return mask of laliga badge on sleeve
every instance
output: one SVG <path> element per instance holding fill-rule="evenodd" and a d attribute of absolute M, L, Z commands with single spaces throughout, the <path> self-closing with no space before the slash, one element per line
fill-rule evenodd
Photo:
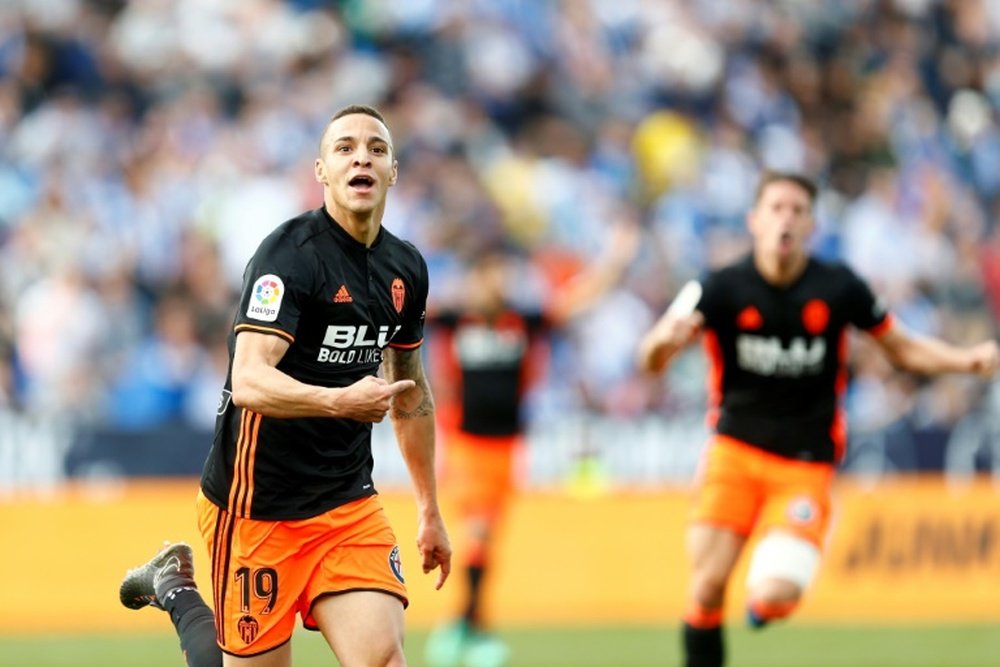
<path fill-rule="evenodd" d="M 246 314 L 248 318 L 266 322 L 274 322 L 277 318 L 285 291 L 284 283 L 279 276 L 268 274 L 257 279 L 252 288 Z"/>

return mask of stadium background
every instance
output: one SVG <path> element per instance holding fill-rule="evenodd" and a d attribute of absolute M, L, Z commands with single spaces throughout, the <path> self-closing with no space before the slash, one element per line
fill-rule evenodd
<path fill-rule="evenodd" d="M 851 262 L 909 327 L 963 343 L 995 335 L 1000 307 L 1000 4 L 982 0 L 760 0 L 369 1 L 188 0 L 0 0 L 0 429 L 0 572 L 0 665 L 41 664 L 61 641 L 89 640 L 56 664 L 109 664 L 113 647 L 134 638 L 170 637 L 166 618 L 116 608 L 115 587 L 122 572 L 166 538 L 197 541 L 191 500 L 225 368 L 224 340 L 243 265 L 256 244 L 275 224 L 320 201 L 310 168 L 319 134 L 331 111 L 348 102 L 374 103 L 387 114 L 400 164 L 400 182 L 391 193 L 384 224 L 422 249 L 431 267 L 433 309 L 456 297 L 464 260 L 485 243 L 502 238 L 522 250 L 523 264 L 511 298 L 538 303 L 566 276 L 598 255 L 614 220 L 635 220 L 644 227 L 643 249 L 620 287 L 552 340 L 547 371 L 531 394 L 524 494 L 513 510 L 491 611 L 501 629 L 536 628 L 533 647 L 557 642 L 561 627 L 605 628 L 617 658 L 604 664 L 640 664 L 646 652 L 669 656 L 685 584 L 680 542 L 688 484 L 704 440 L 704 361 L 696 350 L 684 356 L 661 383 L 642 379 L 630 367 L 635 341 L 683 281 L 747 248 L 742 216 L 762 167 L 802 169 L 820 181 L 816 252 Z M 858 339 L 847 398 L 851 436 L 829 556 L 801 616 L 776 634 L 794 647 L 796 627 L 913 626 L 906 643 L 944 627 L 944 640 L 899 664 L 979 665 L 1000 652 L 993 626 L 1000 618 L 1000 502 L 993 480 L 1000 469 L 999 384 L 954 377 L 931 381 L 894 373 Z M 405 545 L 412 544 L 405 472 L 386 429 L 377 430 L 376 474 Z M 450 610 L 451 592 L 435 595 L 411 566 L 411 625 L 418 632 Z M 843 664 L 864 664 L 860 630 L 846 635 Z M 653 649 L 627 634 L 648 627 Z M 586 664 L 563 656 L 529 664 Z"/>

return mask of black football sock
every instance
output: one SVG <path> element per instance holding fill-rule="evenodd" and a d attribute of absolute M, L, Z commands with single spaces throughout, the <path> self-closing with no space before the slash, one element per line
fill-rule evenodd
<path fill-rule="evenodd" d="M 707 628 L 697 628 L 686 623 L 683 627 L 683 642 L 685 657 L 684 667 L 722 667 L 725 660 L 725 655 L 722 631 L 721 625 Z"/>
<path fill-rule="evenodd" d="M 222 653 L 216 642 L 216 631 L 213 612 L 206 604 L 196 588 L 181 588 L 171 592 L 160 603 L 168 613 L 180 639 L 181 647 L 188 667 L 221 667 L 223 662 Z"/>
<path fill-rule="evenodd" d="M 462 617 L 468 623 L 470 627 L 478 627 L 479 621 L 479 612 L 483 578 L 485 573 L 485 565 L 476 565 L 467 567 L 468 596 L 466 606 Z"/>

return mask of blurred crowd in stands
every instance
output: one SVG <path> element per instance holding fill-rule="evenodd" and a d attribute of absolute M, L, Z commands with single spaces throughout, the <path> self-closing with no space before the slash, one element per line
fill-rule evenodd
<path fill-rule="evenodd" d="M 383 223 L 421 248 L 431 267 L 432 309 L 453 299 L 465 266 L 484 245 L 503 240 L 519 250 L 522 284 L 511 285 L 511 299 L 544 301 L 547 291 L 599 254 L 613 222 L 634 221 L 643 227 L 643 249 L 621 286 L 553 342 L 549 373 L 533 394 L 534 419 L 579 410 L 623 418 L 696 412 L 704 407 L 704 378 L 695 359 L 664 382 L 644 380 L 631 367 L 635 342 L 683 281 L 748 249 L 743 216 L 764 167 L 802 170 L 820 182 L 816 252 L 845 259 L 868 279 L 907 326 L 963 343 L 996 333 L 1000 306 L 1000 3 L 989 0 L 414 0 L 0 0 L 0 325 L 0 408 L 63 417 L 81 426 L 137 431 L 176 421 L 210 429 L 227 362 L 225 343 L 244 264 L 260 239 L 282 221 L 322 201 L 311 172 L 319 135 L 333 110 L 350 102 L 371 103 L 383 110 L 393 132 L 401 172 Z M 932 384 L 897 374 L 859 342 L 849 397 L 853 429 L 874 430 L 905 419 L 949 427 L 991 395 L 976 379 L 946 378 Z"/>

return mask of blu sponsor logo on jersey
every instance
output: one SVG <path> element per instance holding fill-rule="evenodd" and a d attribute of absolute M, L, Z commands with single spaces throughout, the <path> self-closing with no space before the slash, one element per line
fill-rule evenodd
<path fill-rule="evenodd" d="M 285 290 L 282 278 L 272 274 L 266 274 L 257 279 L 252 289 L 246 313 L 247 317 L 261 321 L 270 322 L 276 322 Z"/>
<path fill-rule="evenodd" d="M 382 325 L 375 329 L 365 325 L 329 325 L 316 361 L 341 364 L 360 363 L 380 363 L 382 350 L 401 328 L 401 326 Z"/>

